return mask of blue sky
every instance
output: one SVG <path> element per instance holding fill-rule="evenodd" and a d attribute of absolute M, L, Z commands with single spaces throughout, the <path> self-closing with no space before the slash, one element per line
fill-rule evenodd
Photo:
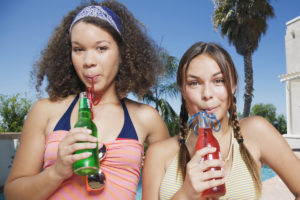
<path fill-rule="evenodd" d="M 49 38 L 52 34 L 55 28 L 66 14 L 80 4 L 81 0 L 28 0 L 24 1 L 10 0 L 0 0 L 0 67 L 1 71 L 0 76 L 0 94 L 9 95 L 26 92 L 33 100 L 36 93 L 34 86 L 30 81 L 30 72 L 34 64 L 38 59 Z M 179 59 L 189 46 L 198 41 L 212 41 L 220 44 L 230 53 L 237 68 L 240 78 L 238 105 L 238 111 L 242 113 L 243 105 L 243 94 L 244 90 L 243 77 L 243 57 L 236 53 L 235 47 L 229 45 L 227 39 L 221 37 L 219 32 L 214 30 L 212 22 L 212 18 L 214 6 L 211 0 L 121 0 L 134 15 L 138 19 L 147 26 L 149 35 L 158 43 L 168 50 L 169 54 Z M 300 15 L 300 0 L 290 0 L 286 1 L 280 0 L 272 0 L 271 3 L 274 8 L 275 14 L 275 18 L 268 20 L 268 29 L 266 35 L 262 36 L 258 49 L 253 53 L 254 87 L 254 96 L 252 105 L 259 103 L 270 103 L 276 106 L 278 114 L 285 114 L 286 109 L 285 106 L 285 84 L 280 82 L 279 75 L 286 73 L 285 47 L 286 22 Z M 179 111 L 180 102 L 179 98 L 170 100 L 176 111 Z"/>

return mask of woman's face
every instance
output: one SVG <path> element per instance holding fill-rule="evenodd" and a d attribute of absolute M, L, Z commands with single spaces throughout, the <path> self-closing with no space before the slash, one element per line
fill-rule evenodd
<path fill-rule="evenodd" d="M 101 91 L 103 92 L 109 88 L 114 88 L 114 80 L 119 68 L 120 60 L 119 48 L 116 42 L 110 34 L 103 29 L 95 25 L 88 23 L 83 22 L 79 22 L 73 26 L 71 33 L 72 55 L 72 61 L 76 71 L 81 80 L 87 88 L 92 86 L 92 79 L 94 83 L 94 87 L 95 91 Z"/>
<path fill-rule="evenodd" d="M 191 61 L 186 73 L 186 79 L 185 84 L 183 87 L 183 97 L 185 98 L 188 111 L 190 115 L 193 115 L 200 111 L 205 110 L 209 113 L 214 113 L 219 121 L 220 120 L 227 116 L 228 106 L 229 108 L 228 97 L 228 93 L 224 81 L 224 77 L 218 65 L 211 57 L 206 54 L 203 54 L 196 57 Z"/>

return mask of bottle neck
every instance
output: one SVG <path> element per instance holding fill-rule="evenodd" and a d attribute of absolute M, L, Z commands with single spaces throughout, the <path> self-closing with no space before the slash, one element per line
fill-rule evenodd
<path fill-rule="evenodd" d="M 82 96 L 80 97 L 79 106 L 78 116 L 79 120 L 81 118 L 87 118 L 91 119 L 91 112 L 89 103 L 88 99 L 84 96 Z"/>
<path fill-rule="evenodd" d="M 81 108 L 83 109 L 79 109 L 78 115 L 78 119 L 82 118 L 86 118 L 91 119 L 91 113 L 89 108 Z"/>

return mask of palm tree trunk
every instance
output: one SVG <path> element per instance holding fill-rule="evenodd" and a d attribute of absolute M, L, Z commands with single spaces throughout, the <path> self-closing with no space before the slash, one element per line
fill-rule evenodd
<path fill-rule="evenodd" d="M 252 54 L 253 53 L 249 52 L 244 55 L 244 73 L 245 79 L 244 77 L 245 84 L 244 103 L 243 117 L 248 117 L 250 113 L 251 103 L 252 103 L 253 91 L 253 77 L 252 58 Z"/>

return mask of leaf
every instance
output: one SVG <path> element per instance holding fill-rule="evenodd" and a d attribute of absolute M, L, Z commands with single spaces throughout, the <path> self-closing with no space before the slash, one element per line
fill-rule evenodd
<path fill-rule="evenodd" d="M 20 94 L 15 94 L 11 96 L 0 95 L 0 114 L 1 118 L 0 125 L 0 131 L 3 132 L 18 132 L 22 131 L 22 128 L 26 117 L 32 105 L 32 100 L 26 98 L 26 94 L 25 97 L 21 97 Z"/>

